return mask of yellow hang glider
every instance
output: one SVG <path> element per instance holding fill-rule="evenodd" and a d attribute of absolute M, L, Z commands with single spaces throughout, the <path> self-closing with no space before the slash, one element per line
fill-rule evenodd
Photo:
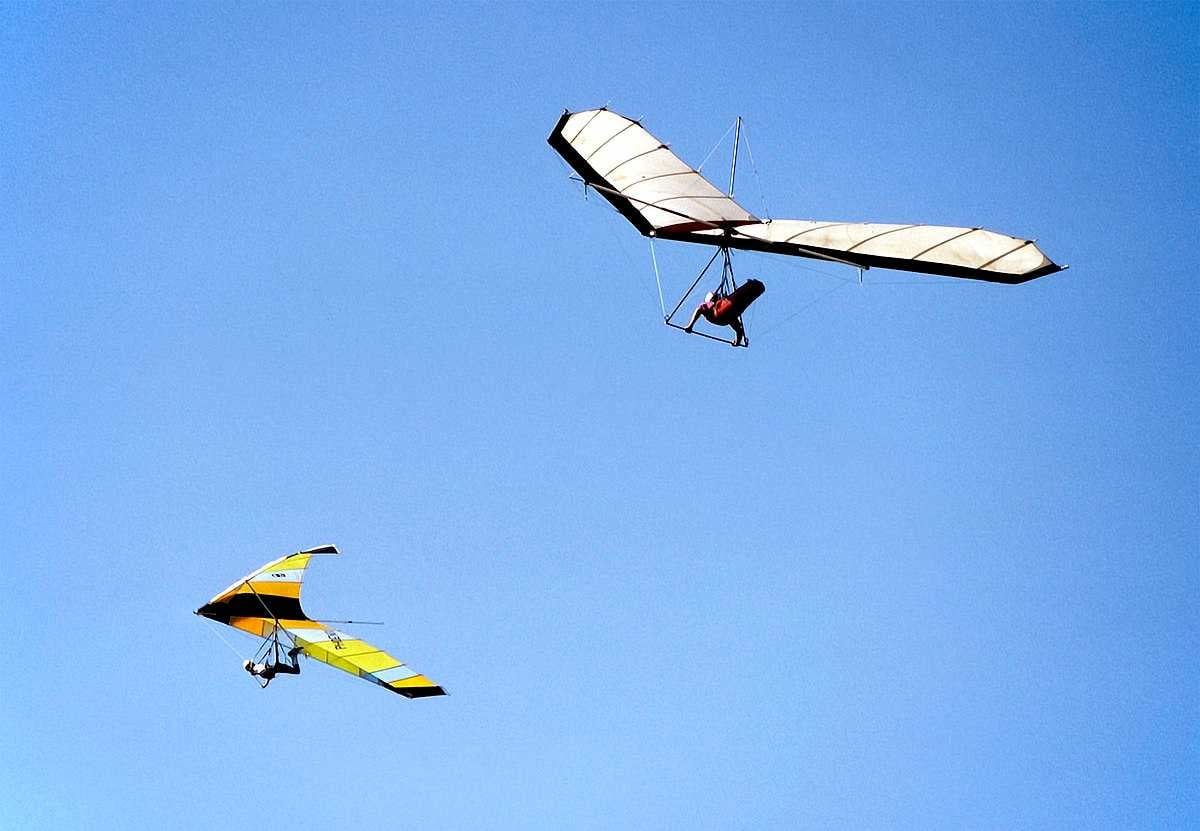
<path fill-rule="evenodd" d="M 281 636 L 309 657 L 323 662 L 411 699 L 446 694 L 442 687 L 385 652 L 361 640 L 308 617 L 300 606 L 300 592 L 306 568 L 314 556 L 340 554 L 334 545 L 326 545 L 282 557 L 263 566 L 230 586 L 194 613 L 264 639 L 278 653 Z"/>

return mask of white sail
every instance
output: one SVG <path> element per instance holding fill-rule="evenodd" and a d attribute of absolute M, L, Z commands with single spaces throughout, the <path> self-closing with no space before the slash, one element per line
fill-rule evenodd
<path fill-rule="evenodd" d="M 605 109 L 564 114 L 549 139 L 550 143 L 586 181 L 600 192 L 644 234 L 676 233 L 699 228 L 722 228 L 739 223 L 758 223 L 757 219 L 678 158 L 669 148 L 632 120 Z"/>
<path fill-rule="evenodd" d="M 915 224 L 889 224 L 794 220 L 761 221 L 705 179 L 636 122 L 606 109 L 564 113 L 548 140 L 578 174 L 634 224 L 642 234 L 662 238 L 836 261 L 866 268 L 875 267 L 1012 284 L 1024 282 L 1061 270 L 1034 242 L 985 229 Z"/>

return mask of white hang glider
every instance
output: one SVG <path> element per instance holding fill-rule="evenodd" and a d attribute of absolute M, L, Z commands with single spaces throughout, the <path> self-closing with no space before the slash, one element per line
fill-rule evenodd
<path fill-rule="evenodd" d="M 1017 285 L 1064 269 L 1042 253 L 1036 242 L 981 228 L 801 220 L 760 220 L 733 199 L 733 179 L 736 174 L 738 137 L 734 139 L 733 169 L 728 193 L 722 192 L 638 123 L 606 108 L 576 112 L 564 111 L 547 140 L 586 184 L 602 195 L 646 237 L 715 245 L 724 256 L 725 279 L 733 281 L 728 250 L 738 249 L 790 255 L 840 263 L 862 269 L 881 268 Z M 668 325 L 684 328 L 672 322 L 675 311 L 664 317 Z"/>

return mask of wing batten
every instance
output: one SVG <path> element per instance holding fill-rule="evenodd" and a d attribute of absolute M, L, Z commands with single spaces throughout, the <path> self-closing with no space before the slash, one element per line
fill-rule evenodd
<path fill-rule="evenodd" d="M 979 268 L 985 269 L 997 262 L 1011 255 L 1032 244 L 1030 241 L 1024 241 L 1015 246 L 1014 248 L 994 258 Z"/>
<path fill-rule="evenodd" d="M 604 149 L 604 147 L 617 138 L 624 132 L 634 125 L 632 121 L 629 124 L 619 130 L 594 149 L 591 152 L 587 158 L 589 161 Z"/>
<path fill-rule="evenodd" d="M 591 117 L 584 122 L 576 132 L 575 136 L 571 139 L 572 143 L 576 141 L 585 129 L 590 126 L 593 120 L 606 110 L 605 108 L 601 108 L 594 111 Z M 570 112 L 565 112 L 562 120 L 564 123 L 571 114 Z"/>
<path fill-rule="evenodd" d="M 611 179 L 612 175 L 623 166 L 637 160 L 638 159 L 662 149 L 666 149 L 665 145 L 660 145 L 650 149 L 641 154 L 634 156 L 619 163 L 604 174 L 604 178 Z M 666 175 L 677 175 L 675 174 L 663 174 Z"/>
<path fill-rule="evenodd" d="M 980 230 L 977 228 L 964 229 L 962 233 L 936 243 L 918 254 L 914 255 L 913 259 L 919 260 L 931 251 L 942 246 Z"/>
<path fill-rule="evenodd" d="M 846 249 L 845 253 L 852 253 L 855 249 L 868 244 L 873 241 L 889 234 L 897 233 L 899 231 L 910 229 L 917 226 L 909 225 L 883 231 L 873 236 L 868 237 L 861 241 Z"/>
<path fill-rule="evenodd" d="M 628 190 L 645 183 L 662 179 L 687 175 L 690 171 L 673 171 L 643 178 L 631 183 L 623 188 L 617 190 L 622 194 L 627 194 Z"/>
<path fill-rule="evenodd" d="M 787 238 L 787 242 L 793 241 L 803 235 L 809 233 L 834 227 L 843 226 L 847 224 L 843 222 L 831 222 L 826 224 L 814 223 L 814 227 L 800 231 Z"/>

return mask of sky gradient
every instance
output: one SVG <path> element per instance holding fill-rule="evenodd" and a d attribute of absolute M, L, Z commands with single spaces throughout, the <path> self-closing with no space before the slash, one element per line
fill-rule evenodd
<path fill-rule="evenodd" d="M 1194 258 L 1200 143 L 1195 4 L 676 5 L 146 5 L 0 4 L 0 331 L 0 525 L 8 539 L 0 579 L 14 650 L 0 675 L 0 828 L 563 828 L 1162 829 L 1200 826 L 1199 428 Z M 1068 271 L 1017 288 L 873 271 L 735 253 L 737 270 L 768 285 L 749 319 L 752 349 L 734 350 L 662 327 L 648 244 L 595 194 L 586 199 L 545 140 L 560 112 L 606 104 L 633 117 L 724 184 L 734 117 L 747 120 L 738 194 L 750 210 L 782 218 L 978 225 L 1033 238 Z M 411 702 L 313 663 L 261 692 L 237 665 L 255 644 L 226 630 L 233 651 L 192 611 L 240 575 L 278 556 L 328 542 L 344 553 L 311 566 L 304 601 L 312 616 L 387 621 L 355 630 L 448 688 L 448 698 Z M 659 243 L 664 282 L 681 292 L 711 252 Z"/>

